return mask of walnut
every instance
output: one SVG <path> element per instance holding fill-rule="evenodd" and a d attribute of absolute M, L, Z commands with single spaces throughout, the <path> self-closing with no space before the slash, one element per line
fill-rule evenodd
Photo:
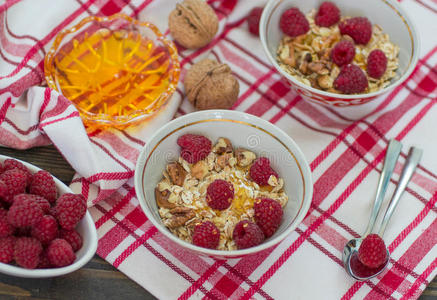
<path fill-rule="evenodd" d="M 326 64 L 320 61 L 318 62 L 313 62 L 309 63 L 308 67 L 311 71 L 316 73 L 320 75 L 325 75 L 329 74 L 329 71 Z"/>
<path fill-rule="evenodd" d="M 207 109 L 229 109 L 234 104 L 238 97 L 239 91 L 239 84 L 235 77 L 232 75 L 231 70 L 228 65 L 219 63 L 216 61 L 209 59 L 204 59 L 193 65 L 188 71 L 184 80 L 184 84 L 185 92 L 189 101 L 198 109 L 202 110 Z"/>
<path fill-rule="evenodd" d="M 165 224 L 168 228 L 173 229 L 179 227 L 183 225 L 189 220 L 195 217 L 195 213 L 193 209 L 186 207 L 181 207 L 176 207 L 170 210 L 170 212 L 172 215 L 172 217 L 165 221 Z"/>
<path fill-rule="evenodd" d="M 155 196 L 158 207 L 170 209 L 177 207 L 176 206 L 175 204 L 168 201 L 169 198 L 171 193 L 170 192 L 168 189 L 161 191 L 160 192 L 158 188 L 155 188 Z"/>
<path fill-rule="evenodd" d="M 181 186 L 183 185 L 187 172 L 180 163 L 176 162 L 172 162 L 167 165 L 167 171 L 171 180 L 173 184 Z"/>
<path fill-rule="evenodd" d="M 228 165 L 229 159 L 233 157 L 233 154 L 231 153 L 225 153 L 217 157 L 217 161 L 216 162 L 218 166 L 222 169 L 227 165 Z"/>
<path fill-rule="evenodd" d="M 217 32 L 218 28 L 218 18 L 214 11 L 205 1 L 199 0 L 186 0 L 181 3 L 176 4 L 176 8 L 170 13 L 168 23 L 169 29 L 171 34 L 176 41 L 183 46 L 190 49 L 194 49 L 202 47 L 208 44 L 213 38 Z"/>
<path fill-rule="evenodd" d="M 231 143 L 229 139 L 225 138 L 219 138 L 216 144 L 213 148 L 212 150 L 219 155 L 225 153 L 232 153 L 233 151 L 232 143 Z"/>
<path fill-rule="evenodd" d="M 327 75 L 317 76 L 317 82 L 319 86 L 323 89 L 328 89 L 333 87 L 333 84 L 334 80 L 331 76 Z"/>
<path fill-rule="evenodd" d="M 200 180 L 202 180 L 208 172 L 209 170 L 207 163 L 203 160 L 202 160 L 200 161 L 199 161 L 191 167 L 191 174 L 196 178 Z"/>
<path fill-rule="evenodd" d="M 256 159 L 256 155 L 252 152 L 248 150 L 242 148 L 238 148 L 235 152 L 235 155 L 237 159 L 237 162 L 240 167 L 244 167 L 248 166 Z"/>

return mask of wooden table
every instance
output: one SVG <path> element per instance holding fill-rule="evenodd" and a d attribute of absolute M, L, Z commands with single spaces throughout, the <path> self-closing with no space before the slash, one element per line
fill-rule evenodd
<path fill-rule="evenodd" d="M 0 299 L 22 299 L 26 298 L 49 299 L 114 299 L 123 298 L 123 300 L 132 299 L 155 299 L 155 297 L 96 255 L 85 267 L 73 273 L 64 276 L 46 279 L 25 279 L 12 277 L 0 274 Z M 73 177 L 74 171 L 71 167 L 53 146 L 45 146 L 22 151 L 0 147 L 0 154 L 17 158 L 28 162 L 48 171 L 68 185 Z M 423 300 L 437 299 L 437 277 L 432 282 L 419 299 Z"/>

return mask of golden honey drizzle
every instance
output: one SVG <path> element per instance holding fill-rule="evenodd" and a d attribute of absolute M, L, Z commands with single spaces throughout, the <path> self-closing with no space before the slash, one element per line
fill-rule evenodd
<path fill-rule="evenodd" d="M 91 34 L 85 33 L 81 43 L 76 38 L 70 46 L 71 50 L 67 53 L 62 49 L 55 58 L 56 70 L 56 76 L 60 89 L 65 97 L 72 101 L 81 112 L 96 115 L 105 115 L 113 117 L 129 115 L 142 114 L 163 93 L 167 90 L 171 80 L 170 75 L 170 55 L 162 48 L 157 47 L 152 41 L 135 32 L 128 32 L 123 30 L 111 31 L 107 29 L 101 29 Z"/>

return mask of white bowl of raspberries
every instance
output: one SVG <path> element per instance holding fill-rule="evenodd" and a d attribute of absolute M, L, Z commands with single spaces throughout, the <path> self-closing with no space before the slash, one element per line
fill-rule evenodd
<path fill-rule="evenodd" d="M 407 13 L 395 0 L 373 0 L 359 1 L 337 0 L 328 1 L 314 0 L 270 0 L 264 8 L 259 25 L 259 34 L 266 55 L 278 72 L 285 77 L 292 88 L 305 99 L 319 104 L 343 107 L 364 104 L 393 89 L 407 79 L 416 66 L 419 56 L 419 38 L 418 33 Z"/>
<path fill-rule="evenodd" d="M 94 223 L 91 217 L 87 211 L 86 202 L 82 195 L 75 194 L 64 184 L 48 172 L 23 161 L 0 155 L 0 272 L 18 277 L 41 278 L 59 276 L 75 271 L 87 263 L 93 256 L 97 248 L 97 235 Z"/>
<path fill-rule="evenodd" d="M 180 117 L 163 126 L 148 142 L 139 155 L 135 172 L 135 189 L 141 206 L 147 217 L 160 232 L 179 247 L 206 256 L 222 259 L 241 257 L 264 250 L 276 245 L 293 232 L 307 214 L 312 198 L 312 186 L 311 171 L 303 153 L 289 135 L 271 123 L 258 117 L 241 112 L 224 110 L 208 110 L 193 113 Z"/>

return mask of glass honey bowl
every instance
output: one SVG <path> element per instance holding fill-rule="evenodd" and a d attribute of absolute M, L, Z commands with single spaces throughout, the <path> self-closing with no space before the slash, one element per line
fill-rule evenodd
<path fill-rule="evenodd" d="M 102 17 L 92 16 L 84 18 L 80 23 L 59 33 L 45 58 L 45 75 L 48 86 L 62 94 L 74 104 L 78 110 L 87 129 L 94 128 L 114 127 L 122 129 L 145 120 L 153 115 L 166 105 L 174 92 L 179 79 L 180 69 L 176 47 L 171 41 L 165 38 L 153 24 L 146 22 L 141 22 L 123 14 L 117 14 L 109 17 Z"/>

